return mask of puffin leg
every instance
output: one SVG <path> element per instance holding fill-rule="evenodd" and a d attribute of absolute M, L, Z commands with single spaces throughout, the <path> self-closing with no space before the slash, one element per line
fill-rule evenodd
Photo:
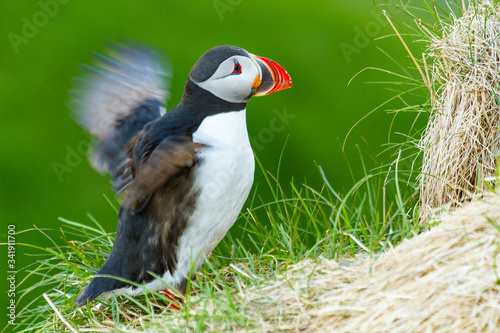
<path fill-rule="evenodd" d="M 165 297 L 171 301 L 173 301 L 169 303 L 169 308 L 180 311 L 180 308 L 176 305 L 174 304 L 179 303 L 183 301 L 181 299 L 177 299 L 169 290 L 160 290 L 162 291 L 158 291 L 166 296 Z"/>

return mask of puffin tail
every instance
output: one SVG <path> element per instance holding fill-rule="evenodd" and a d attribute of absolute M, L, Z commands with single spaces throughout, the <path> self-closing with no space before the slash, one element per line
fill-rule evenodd
<path fill-rule="evenodd" d="M 87 302 L 91 302 L 103 293 L 118 289 L 122 287 L 123 282 L 116 279 L 104 277 L 99 277 L 97 276 L 82 290 L 75 300 L 75 304 L 76 302 L 78 308 L 87 304 Z"/>
<path fill-rule="evenodd" d="M 75 300 L 75 303 L 77 303 L 77 307 L 85 306 L 84 305 L 88 303 L 86 302 L 91 302 L 97 297 L 101 294 L 95 290 L 96 289 L 91 287 L 92 281 L 91 284 L 90 284 L 81 291 Z"/>

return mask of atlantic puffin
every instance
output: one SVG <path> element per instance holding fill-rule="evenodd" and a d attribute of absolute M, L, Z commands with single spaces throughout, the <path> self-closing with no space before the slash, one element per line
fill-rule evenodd
<path fill-rule="evenodd" d="M 254 96 L 261 96 L 292 87 L 292 81 L 288 73 L 275 61 L 252 54 L 241 48 L 227 45 L 214 47 L 202 55 L 189 73 L 181 100 L 175 108 L 166 113 L 167 80 L 170 73 L 157 51 L 140 44 L 135 43 L 127 45 L 111 44 L 109 56 L 97 55 L 95 67 L 87 67 L 86 75 L 78 80 L 72 94 L 72 108 L 77 121 L 96 139 L 88 158 L 98 171 L 111 175 L 114 190 L 125 195 L 119 211 L 117 231 L 112 250 L 108 258 L 91 281 L 76 297 L 77 306 L 81 307 L 101 295 L 108 297 L 113 293 L 135 296 L 143 293 L 144 289 L 108 276 L 114 276 L 140 284 L 151 290 L 159 291 L 167 288 L 163 282 L 153 277 L 152 273 L 185 295 L 187 282 L 201 267 L 203 262 L 235 222 L 248 196 L 254 177 L 254 157 L 247 132 L 246 119 L 246 103 Z"/>

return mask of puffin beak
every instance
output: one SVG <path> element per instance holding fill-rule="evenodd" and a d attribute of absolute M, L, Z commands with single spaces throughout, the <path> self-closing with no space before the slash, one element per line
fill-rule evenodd
<path fill-rule="evenodd" d="M 254 96 L 262 96 L 267 95 L 272 93 L 289 88 L 292 88 L 292 81 L 290 76 L 284 68 L 277 63 L 272 60 L 263 57 L 257 56 L 252 54 L 252 56 L 259 67 L 260 76 L 258 76 L 254 82 L 253 88 L 257 90 Z"/>

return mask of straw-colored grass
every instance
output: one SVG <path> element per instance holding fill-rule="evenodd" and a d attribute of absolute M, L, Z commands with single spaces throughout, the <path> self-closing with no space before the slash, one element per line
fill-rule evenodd
<path fill-rule="evenodd" d="M 308 260 L 292 266 L 282 277 L 252 288 L 242 288 L 233 300 L 249 319 L 255 321 L 255 332 L 328 332 L 445 332 L 454 331 L 469 332 L 473 331 L 494 332 L 500 328 L 500 285 L 495 271 L 500 260 L 497 256 L 500 245 L 500 196 L 489 195 L 478 202 L 473 202 L 451 214 L 443 214 L 441 224 L 372 259 L 367 255 L 349 263 L 340 264 L 333 260 L 319 259 L 315 261 Z M 210 316 L 205 323 L 209 329 L 220 330 L 221 325 L 216 316 Z M 214 315 L 223 313 L 209 305 L 205 309 Z M 236 325 L 224 327 L 229 331 L 240 331 Z M 181 321 L 177 325 L 189 324 Z M 152 326 L 148 331 L 156 331 Z"/>
<path fill-rule="evenodd" d="M 426 221 L 430 213 L 444 205 L 458 206 L 472 197 L 482 188 L 483 182 L 495 174 L 500 139 L 498 131 L 500 120 L 500 8 L 495 1 L 472 1 L 468 8 L 459 19 L 452 17 L 451 23 L 441 22 L 443 28 L 440 35 L 429 34 L 429 56 L 434 60 L 431 66 L 431 78 L 433 113 L 420 143 L 421 148 L 424 152 L 421 179 L 421 221 Z"/>

